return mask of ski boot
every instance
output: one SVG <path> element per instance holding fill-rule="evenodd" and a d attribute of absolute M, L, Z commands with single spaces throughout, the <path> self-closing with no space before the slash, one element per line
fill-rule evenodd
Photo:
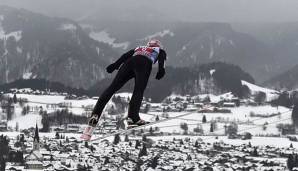
<path fill-rule="evenodd" d="M 133 122 L 129 117 L 127 120 L 127 129 L 135 128 L 136 127 L 145 125 L 151 123 L 144 120 L 141 119 L 136 122 Z"/>
<path fill-rule="evenodd" d="M 88 123 L 88 125 L 85 129 L 83 133 L 80 138 L 85 141 L 89 141 L 90 140 L 93 133 L 97 126 L 99 119 L 99 115 L 92 115 Z"/>

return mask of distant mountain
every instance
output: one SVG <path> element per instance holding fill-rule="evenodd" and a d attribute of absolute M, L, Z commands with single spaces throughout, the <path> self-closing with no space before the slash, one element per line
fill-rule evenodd
<path fill-rule="evenodd" d="M 82 22 L 81 24 L 90 35 L 90 36 L 99 41 L 105 42 L 110 41 L 115 46 L 121 46 L 120 52 L 133 48 L 138 45 L 146 43 L 151 38 L 159 38 L 162 42 L 169 56 L 167 63 L 172 66 L 185 67 L 206 63 L 221 61 L 237 65 L 250 73 L 259 81 L 263 81 L 271 77 L 274 69 L 275 63 L 273 63 L 272 52 L 270 48 L 263 42 L 258 40 L 251 35 L 235 31 L 230 24 L 224 23 L 191 23 L 177 22 L 173 23 L 155 22 L 101 22 L 97 24 L 94 21 L 90 22 Z"/>
<path fill-rule="evenodd" d="M 128 22 L 99 21 L 97 25 L 96 21 L 87 21 L 80 23 L 85 29 L 94 39 L 101 41 L 112 40 L 114 44 L 120 46 L 120 53 L 137 45 L 145 43 L 149 38 L 154 37 L 161 39 L 169 55 L 168 65 L 177 66 L 190 66 L 196 64 L 207 63 L 217 61 L 222 61 L 238 65 L 251 74 L 259 83 L 263 83 L 271 78 L 284 72 L 298 64 L 298 22 L 286 23 L 240 23 L 236 24 L 220 23 L 201 23 L 167 22 Z"/>
<path fill-rule="evenodd" d="M 69 19 L 57 18 L 53 18 L 31 12 L 21 9 L 17 9 L 4 6 L 0 6 L 0 83 L 8 83 L 18 79 L 22 79 L 39 78 L 62 83 L 70 86 L 87 88 L 99 80 L 105 78 L 105 73 L 104 68 L 110 61 L 114 57 L 120 55 L 111 46 L 105 43 L 98 42 L 90 38 L 77 23 Z"/>
<path fill-rule="evenodd" d="M 287 89 L 289 90 L 298 89 L 298 64 L 287 71 L 272 78 L 268 81 L 265 82 L 264 85 L 272 87 L 279 89 Z"/>
<path fill-rule="evenodd" d="M 188 94 L 193 95 L 205 93 L 209 93 L 218 94 L 226 92 L 232 92 L 236 95 L 241 97 L 245 94 L 241 81 L 242 79 L 251 83 L 254 83 L 254 79 L 247 73 L 237 66 L 230 64 L 219 62 L 214 63 L 204 64 L 199 66 L 189 67 L 166 67 L 166 75 L 163 79 L 158 81 L 154 79 L 156 72 L 157 71 L 153 71 L 147 88 L 145 92 L 145 96 L 153 99 L 151 100 L 158 102 L 162 100 L 166 97 L 173 93 L 184 95 Z M 100 95 L 108 86 L 111 83 L 112 79 L 106 78 L 93 86 L 88 90 L 94 94 Z M 133 91 L 133 80 L 124 87 L 119 91 Z"/>
<path fill-rule="evenodd" d="M 291 68 L 298 64 L 298 60 L 297 56 L 298 52 L 298 22 L 287 22 L 283 23 L 243 23 L 233 24 L 233 28 L 238 31 L 246 33 L 253 36 L 258 40 L 264 43 L 268 46 L 272 53 L 271 53 L 273 61 L 268 61 L 268 64 L 273 64 L 274 69 L 270 70 L 273 72 L 270 77 L 272 77 L 287 71 Z"/>

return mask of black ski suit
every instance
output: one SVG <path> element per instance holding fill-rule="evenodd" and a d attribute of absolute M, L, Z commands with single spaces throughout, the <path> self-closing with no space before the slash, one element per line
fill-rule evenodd
<path fill-rule="evenodd" d="M 116 62 L 112 64 L 107 67 L 107 72 L 112 73 L 115 69 L 119 69 L 119 70 L 114 79 L 110 85 L 101 95 L 92 113 L 96 115 L 101 115 L 104 108 L 107 103 L 116 91 L 117 91 L 128 81 L 133 78 L 135 79 L 135 84 L 133 94 L 131 100 L 129 104 L 128 117 L 132 119 L 134 123 L 140 120 L 139 113 L 140 107 L 142 102 L 143 96 L 144 91 L 147 85 L 148 80 L 151 73 L 152 68 L 152 64 L 158 61 L 158 71 L 156 77 L 159 81 L 165 74 L 164 62 L 166 59 L 166 53 L 163 49 L 159 49 L 158 55 L 156 59 L 151 59 L 144 55 L 139 55 L 135 52 L 137 48 L 129 51 L 121 56 Z"/>

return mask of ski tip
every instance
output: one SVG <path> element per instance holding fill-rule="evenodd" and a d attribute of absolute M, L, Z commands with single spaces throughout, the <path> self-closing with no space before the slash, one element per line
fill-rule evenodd
<path fill-rule="evenodd" d="M 82 134 L 80 138 L 81 140 L 86 141 L 90 141 L 91 140 L 91 136 L 90 135 Z"/>

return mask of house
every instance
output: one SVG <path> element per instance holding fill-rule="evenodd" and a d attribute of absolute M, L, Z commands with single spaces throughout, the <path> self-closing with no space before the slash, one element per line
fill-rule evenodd
<path fill-rule="evenodd" d="M 17 166 L 11 165 L 8 163 L 6 164 L 9 166 L 6 166 L 5 171 L 23 171 L 24 170 L 24 166 Z"/>
<path fill-rule="evenodd" d="M 66 129 L 62 126 L 60 127 L 51 127 L 51 131 L 54 132 L 64 132 L 65 130 Z"/>
<path fill-rule="evenodd" d="M 38 170 L 43 170 L 43 163 L 39 161 L 35 160 L 31 161 L 29 161 L 25 163 L 25 169 Z"/>
<path fill-rule="evenodd" d="M 80 129 L 80 125 L 76 124 L 67 124 L 67 129 L 66 127 L 67 132 L 74 132 L 75 133 L 79 131 Z"/>
<path fill-rule="evenodd" d="M 104 130 L 106 130 L 108 132 L 116 131 L 118 126 L 117 121 L 107 120 L 109 121 L 106 121 L 102 124 L 104 128 Z"/>
<path fill-rule="evenodd" d="M 186 95 L 186 101 L 190 102 L 192 100 L 190 95 Z"/>
<path fill-rule="evenodd" d="M 70 155 L 66 153 L 60 153 L 55 155 L 56 160 L 60 161 L 62 164 L 65 164 L 67 159 L 71 156 Z"/>
<path fill-rule="evenodd" d="M 14 106 L 7 103 L 8 102 L 4 103 L 2 102 L 1 104 L 2 112 L 5 113 L 8 111 L 11 111 L 9 112 L 14 113 L 15 109 L 15 107 Z"/>
<path fill-rule="evenodd" d="M 92 97 L 93 100 L 98 100 L 100 98 L 97 96 Z"/>
<path fill-rule="evenodd" d="M 195 106 L 200 108 L 204 106 L 204 104 L 200 102 L 197 102 L 193 104 L 195 105 Z"/>
<path fill-rule="evenodd" d="M 219 103 L 221 102 L 217 102 L 213 101 L 213 102 L 208 103 L 213 106 L 219 106 Z"/>
<path fill-rule="evenodd" d="M 231 113 L 231 110 L 230 109 L 222 108 L 214 107 L 213 112 L 214 113 Z"/>
<path fill-rule="evenodd" d="M 224 102 L 223 105 L 223 107 L 236 107 L 236 104 L 233 102 Z"/>
<path fill-rule="evenodd" d="M 70 102 L 61 102 L 63 103 L 59 103 L 58 106 L 62 108 L 67 108 L 72 107 L 72 103 Z"/>
<path fill-rule="evenodd" d="M 0 131 L 7 131 L 7 121 L 3 120 L 1 121 L 0 122 Z"/>
<path fill-rule="evenodd" d="M 185 110 L 188 112 L 193 112 L 198 110 L 198 108 L 194 105 L 187 105 L 187 108 Z"/>
<path fill-rule="evenodd" d="M 198 113 L 213 113 L 213 110 L 209 108 L 204 108 L 206 109 L 202 108 L 204 109 L 198 110 Z"/>
<path fill-rule="evenodd" d="M 184 103 L 180 101 L 179 101 L 175 104 L 175 108 L 179 109 L 177 108 L 182 109 L 184 108 Z"/>

